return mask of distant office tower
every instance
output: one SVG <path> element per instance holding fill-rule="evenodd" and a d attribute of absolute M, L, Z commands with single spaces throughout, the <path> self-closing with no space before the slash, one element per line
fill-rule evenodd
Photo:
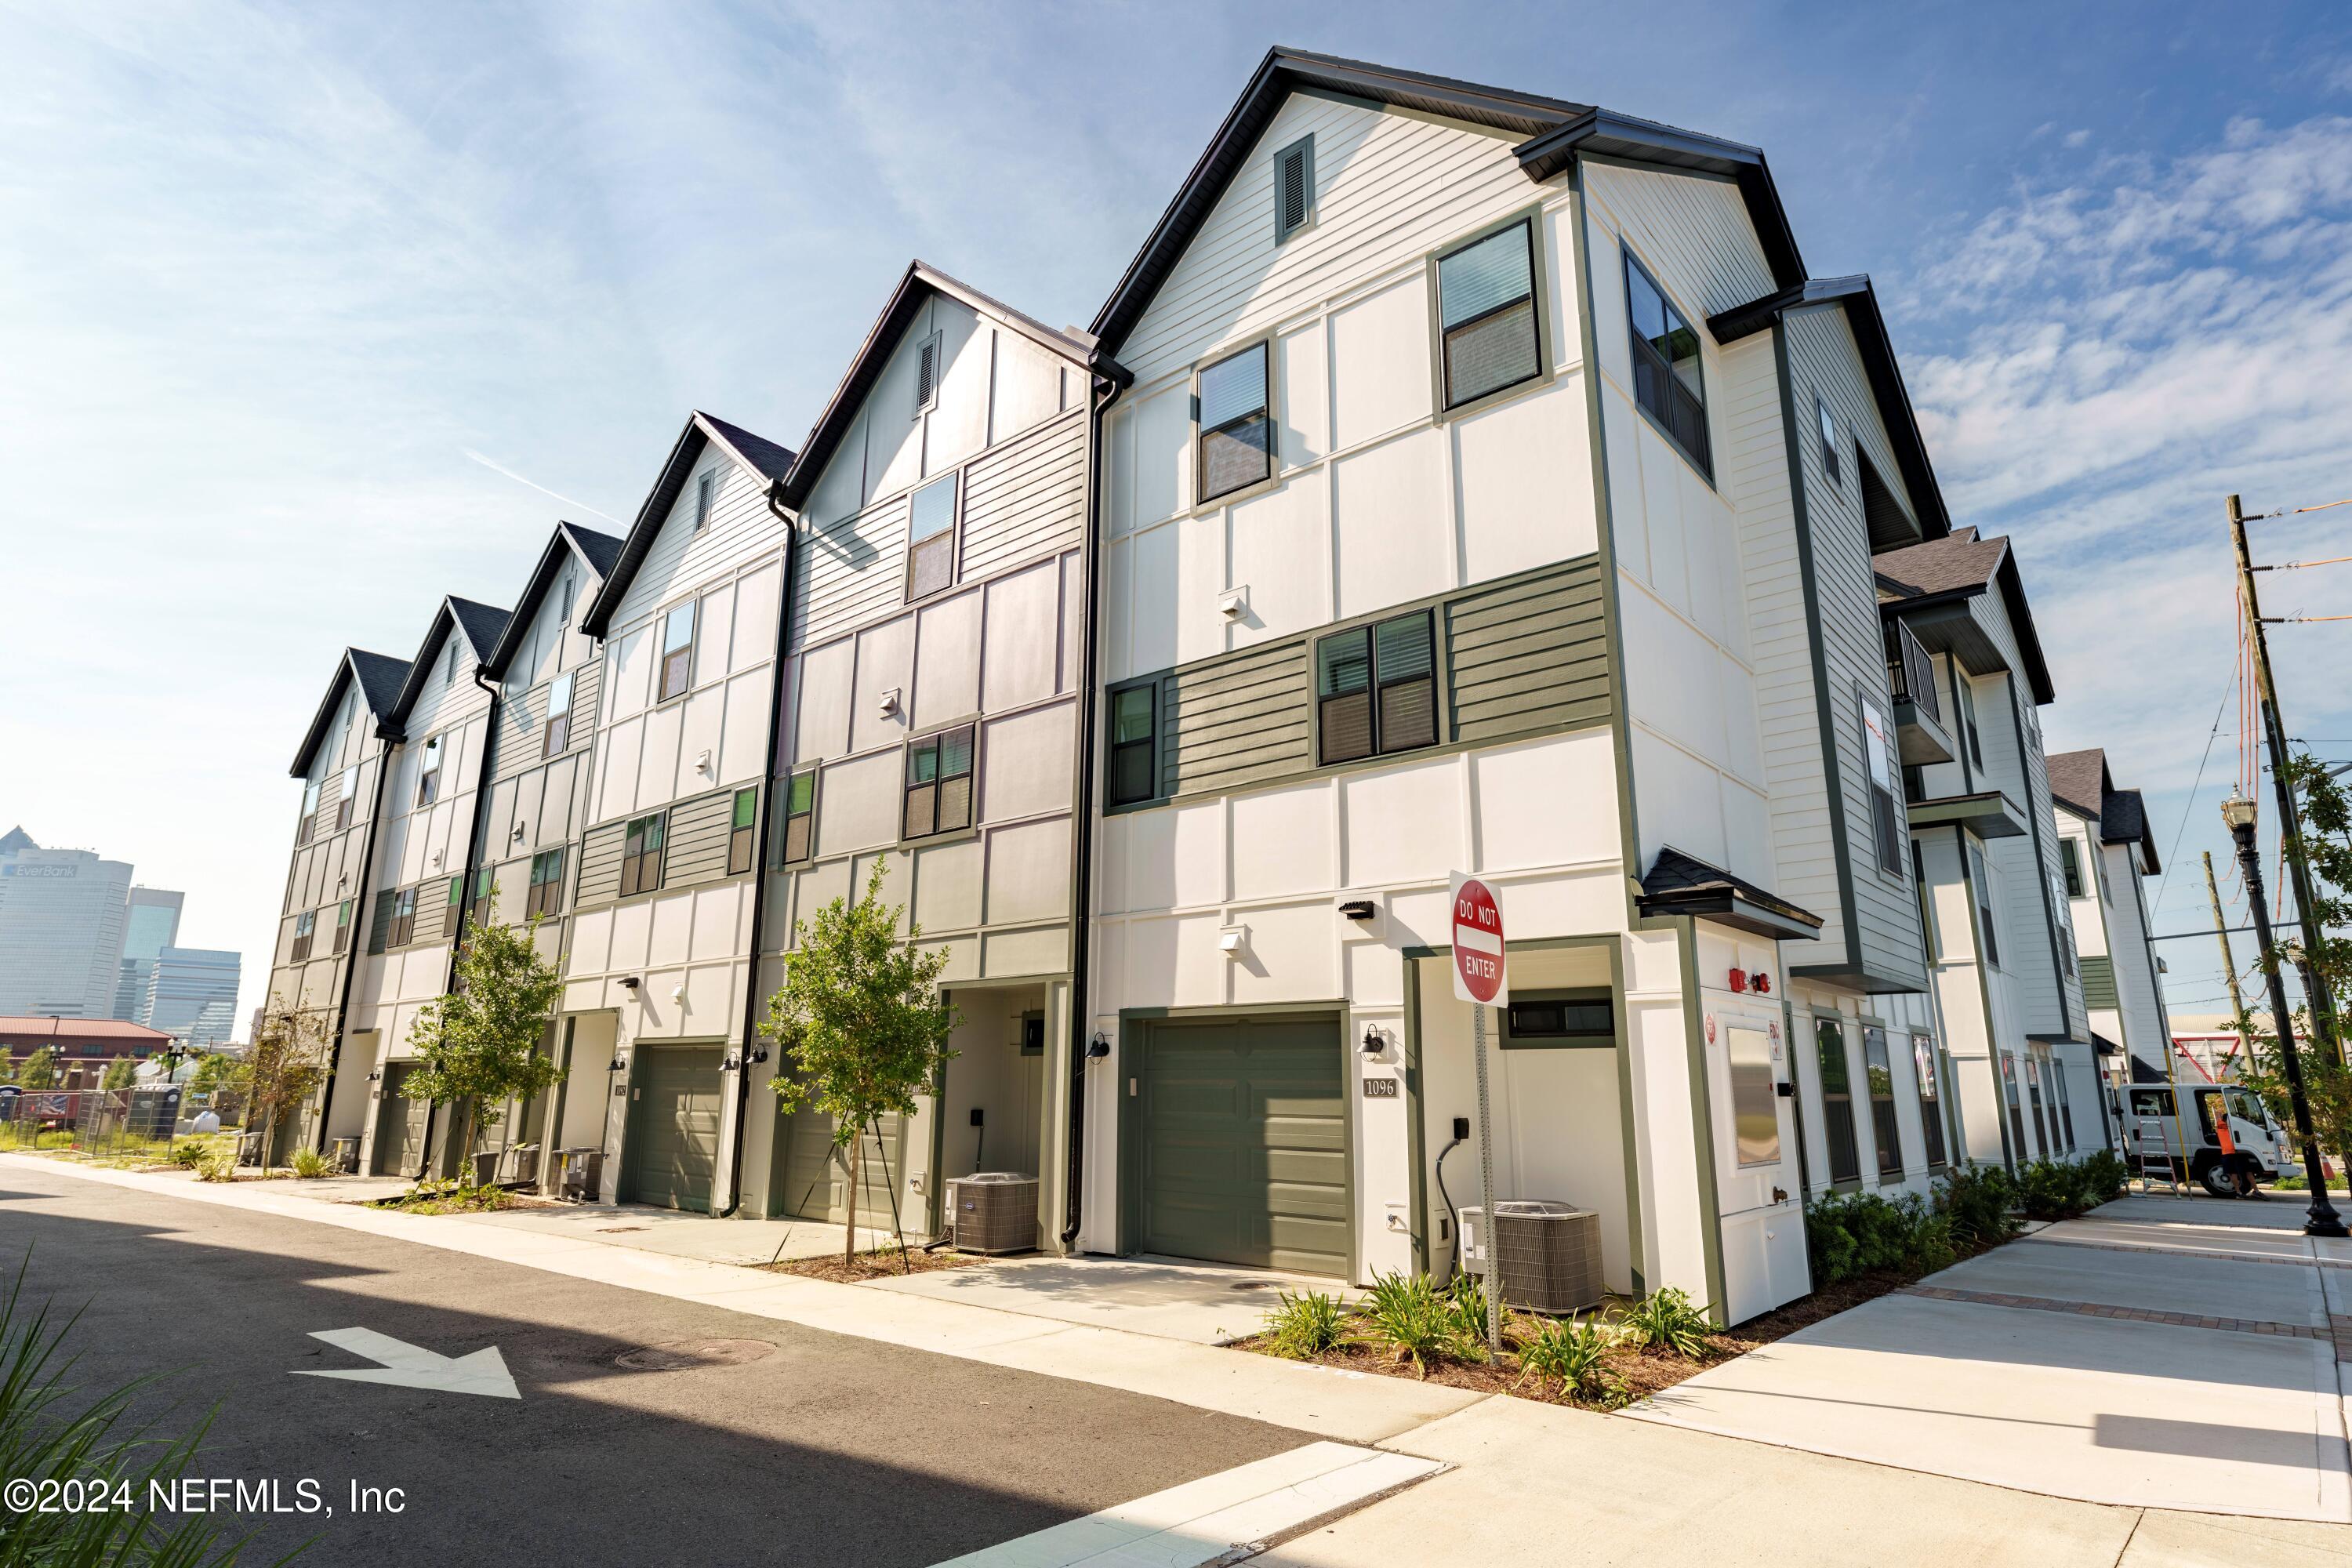
<path fill-rule="evenodd" d="M 108 860 L 90 851 L 40 848 L 19 826 L 0 838 L 0 1015 L 41 1016 L 91 1019 L 111 1019 L 123 951 L 127 893 L 132 869 L 130 864 Z"/>
<path fill-rule="evenodd" d="M 185 895 L 181 892 L 133 886 L 129 894 L 121 958 L 112 1015 L 116 1020 L 145 1024 L 143 1011 L 149 982 L 157 955 L 164 948 L 175 945 Z"/>
<path fill-rule="evenodd" d="M 143 1005 L 143 1020 L 148 1026 L 170 1034 L 184 1047 L 211 1047 L 226 1043 L 234 1037 L 234 1011 L 240 980 L 241 954 L 234 952 L 166 946 L 157 953 Z"/>

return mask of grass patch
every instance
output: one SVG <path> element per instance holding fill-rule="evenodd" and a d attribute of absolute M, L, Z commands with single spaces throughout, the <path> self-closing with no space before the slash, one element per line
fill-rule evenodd
<path fill-rule="evenodd" d="M 487 1213 L 530 1205 L 519 1194 L 495 1185 L 477 1186 L 454 1180 L 421 1182 L 405 1192 L 373 1201 L 368 1206 L 410 1214 L 433 1215 Z"/>

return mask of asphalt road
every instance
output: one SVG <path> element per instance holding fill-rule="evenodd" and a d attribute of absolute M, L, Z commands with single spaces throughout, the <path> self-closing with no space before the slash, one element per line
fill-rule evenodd
<path fill-rule="evenodd" d="M 302 1563 L 928 1564 L 1301 1445 L 1307 1435 L 1137 1395 L 836 1335 L 317 1225 L 13 1169 L 0 1173 L 0 1265 L 12 1272 L 28 1251 L 27 1298 L 81 1309 L 75 1381 L 94 1391 L 142 1374 L 173 1373 L 147 1411 L 173 1405 L 172 1429 L 217 1407 L 194 1476 L 278 1479 L 290 1508 L 305 1478 L 333 1513 L 224 1519 L 257 1537 L 244 1562 L 261 1563 L 308 1540 Z M 360 1326 L 450 1356 L 496 1345 L 522 1395 L 518 1401 L 289 1373 L 371 1364 L 310 1334 Z M 402 1512 L 352 1512 L 352 1485 L 401 1490 Z M 731 1341 L 730 1361 L 657 1352 Z"/>

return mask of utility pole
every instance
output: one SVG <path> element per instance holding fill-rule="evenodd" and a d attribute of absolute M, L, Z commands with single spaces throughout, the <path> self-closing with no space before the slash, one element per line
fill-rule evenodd
<path fill-rule="evenodd" d="M 2223 908 L 2220 899 L 2210 852 L 2206 850 L 2203 854 L 2203 866 L 2214 918 L 2217 939 L 2220 944 L 2232 1012 L 2233 1026 L 2245 1016 L 2245 1005 L 2229 941 Z M 2244 1028 L 2238 1031 L 2239 1048 L 2248 1068 L 2254 1064 L 2251 1040 Z"/>
<path fill-rule="evenodd" d="M 2284 838 L 2285 857 L 2297 905 L 2304 961 L 2300 966 L 2318 1046 L 2336 1064 L 2345 1061 L 2332 995 L 2315 963 L 2323 946 L 2315 910 L 2317 907 L 2305 856 L 2298 806 L 2288 775 L 2284 737 L 2267 648 L 2267 643 L 2239 495 L 2227 497 L 2227 511 L 2258 686 L 2262 718 Z M 2286 1019 L 2275 1020 L 2284 1042 Z"/>

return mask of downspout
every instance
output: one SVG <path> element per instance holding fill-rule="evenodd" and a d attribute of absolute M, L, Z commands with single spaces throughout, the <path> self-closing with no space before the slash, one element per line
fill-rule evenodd
<path fill-rule="evenodd" d="M 380 748 L 371 810 L 363 837 L 360 881 L 352 895 L 354 912 L 350 946 L 342 955 L 344 973 L 335 1016 L 335 1047 L 321 1092 L 320 1116 L 312 1147 L 314 1152 L 324 1152 L 328 1115 L 340 1065 L 350 997 L 360 957 L 361 921 L 369 895 L 377 831 L 382 816 L 385 784 L 390 773 L 390 742 L 397 738 L 377 726 L 376 738 L 384 744 Z"/>
<path fill-rule="evenodd" d="M 774 795 L 777 729 L 786 697 L 784 677 L 798 530 L 795 520 L 780 505 L 783 481 L 772 479 L 763 499 L 769 510 L 785 527 L 778 625 L 772 665 L 775 678 L 767 742 L 762 753 L 762 780 L 755 826 L 752 896 L 751 949 L 747 958 L 748 973 L 733 1141 L 726 1205 L 713 1217 L 733 1217 L 741 1205 L 745 1141 L 758 1019 L 762 1003 L 756 982 L 761 945 L 765 895 L 770 878 L 769 858 Z"/>
<path fill-rule="evenodd" d="M 466 861 L 462 868 L 457 929 L 449 933 L 449 956 L 445 967 L 444 995 L 448 994 L 454 983 L 457 954 L 468 921 L 478 847 L 484 824 L 479 797 L 482 785 L 478 767 L 474 793 L 478 796 Z M 433 1139 L 441 1107 L 437 1104 L 428 1104 L 422 1140 L 424 1166 L 418 1173 L 420 1182 L 429 1174 L 433 1158 Z M 486 759 L 495 736 L 499 702 L 498 689 L 483 685 L 479 662 L 470 679 L 491 698 L 483 753 Z M 463 626 L 456 624 L 453 613 L 451 636 L 467 637 Z M 459 1161 L 470 1158 L 470 1151 L 460 1152 Z M 458 1175 L 462 1180 L 466 1173 L 461 1168 Z"/>
<path fill-rule="evenodd" d="M 1087 363 L 1090 410 L 1087 450 L 1086 526 L 1082 533 L 1085 593 L 1074 828 L 1070 1024 L 1071 1068 L 1066 1158 L 1065 1222 L 1058 1244 L 1066 1255 L 1082 1226 L 1083 1138 L 1087 1065 L 1090 1058 L 1088 994 L 1091 922 L 1091 873 L 1098 673 L 1096 629 L 1099 617 L 1099 560 L 1094 524 L 1099 507 L 1098 480 L 1103 417 L 1131 380 L 1130 374 L 1097 349 Z"/>

